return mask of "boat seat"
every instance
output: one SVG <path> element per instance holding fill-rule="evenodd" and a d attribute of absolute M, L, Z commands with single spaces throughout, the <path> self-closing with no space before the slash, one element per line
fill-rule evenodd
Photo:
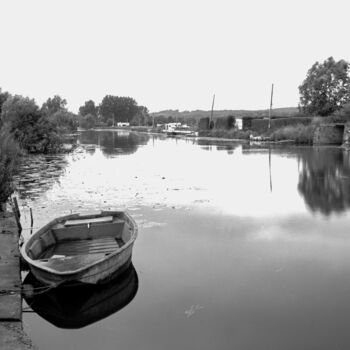
<path fill-rule="evenodd" d="M 115 219 L 109 222 L 94 222 L 88 221 L 83 223 L 79 220 L 81 222 L 72 224 L 67 226 L 67 221 L 65 225 L 59 224 L 55 225 L 51 230 L 56 240 L 59 241 L 79 239 L 88 239 L 100 237 L 116 237 L 120 236 L 123 230 L 126 221 L 119 219 Z"/>
<path fill-rule="evenodd" d="M 67 220 L 64 224 L 65 227 L 72 226 L 87 224 L 103 223 L 112 222 L 113 220 L 113 216 L 107 216 L 103 217 L 95 218 L 81 219 Z"/>

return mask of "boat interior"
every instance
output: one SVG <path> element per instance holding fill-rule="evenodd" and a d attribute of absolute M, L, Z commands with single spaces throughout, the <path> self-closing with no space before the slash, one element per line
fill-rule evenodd
<path fill-rule="evenodd" d="M 121 215 L 118 216 L 80 217 L 73 218 L 56 222 L 36 233 L 28 242 L 26 249 L 26 253 L 31 259 L 41 263 L 43 265 L 54 269 L 58 271 L 64 271 L 77 269 L 111 254 L 127 243 L 131 238 L 133 233 L 133 229 L 130 222 Z"/>

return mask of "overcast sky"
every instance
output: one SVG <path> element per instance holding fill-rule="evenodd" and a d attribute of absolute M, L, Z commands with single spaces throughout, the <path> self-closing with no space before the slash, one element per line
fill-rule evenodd
<path fill-rule="evenodd" d="M 169 109 L 190 110 L 211 108 L 212 94 L 216 94 L 215 109 L 268 109 L 271 83 L 275 83 L 274 107 L 297 106 L 299 99 L 298 88 L 314 61 L 323 61 L 329 57 L 350 61 L 350 2 L 337 0 L 329 1 L 287 0 L 198 1 L 192 0 L 136 0 L 118 1 L 98 0 L 94 1 L 82 0 L 0 0 L 0 86 L 4 90 L 34 98 L 40 104 L 57 93 L 67 99 L 69 108 L 75 112 L 87 100 L 92 99 L 98 104 L 106 94 L 134 97 L 140 105 L 146 105 L 150 111 Z"/>

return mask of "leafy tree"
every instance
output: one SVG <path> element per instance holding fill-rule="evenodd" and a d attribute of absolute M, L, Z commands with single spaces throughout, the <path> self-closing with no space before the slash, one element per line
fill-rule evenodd
<path fill-rule="evenodd" d="M 2 106 L 1 121 L 9 127 L 10 131 L 14 133 L 14 135 L 17 139 L 21 138 L 20 134 L 24 128 L 25 129 L 27 125 L 33 125 L 37 123 L 41 116 L 39 109 L 34 100 L 27 97 L 24 97 L 17 95 L 9 97 Z"/>
<path fill-rule="evenodd" d="M 71 133 L 76 131 L 77 130 L 78 122 L 78 116 L 66 110 L 60 110 L 49 116 L 49 121 L 53 123 L 55 126 L 57 131 L 62 134 L 65 133 Z"/>
<path fill-rule="evenodd" d="M 10 96 L 4 103 L 2 107 L 1 119 L 5 129 L 9 131 L 24 149 L 32 153 L 51 153 L 56 151 L 60 148 L 61 142 L 60 138 L 53 123 L 48 120 L 48 118 L 44 117 L 33 99 L 16 95 L 14 96 Z"/>
<path fill-rule="evenodd" d="M 90 129 L 94 127 L 95 126 L 96 118 L 96 117 L 91 114 L 87 114 L 87 115 L 81 117 L 79 121 L 79 126 L 82 128 L 86 129 Z"/>
<path fill-rule="evenodd" d="M 45 115 L 49 116 L 59 111 L 66 110 L 67 101 L 66 100 L 61 98 L 59 95 L 56 95 L 52 98 L 48 98 L 48 99 L 42 106 L 41 110 Z"/>
<path fill-rule="evenodd" d="M 2 106 L 3 104 L 7 99 L 10 95 L 9 93 L 4 91 L 3 93 L 1 87 L 0 89 L 0 116 L 1 114 Z"/>
<path fill-rule="evenodd" d="M 97 117 L 98 113 L 98 107 L 96 106 L 94 101 L 90 100 L 88 101 L 86 101 L 84 105 L 79 108 L 79 113 L 81 116 L 85 116 L 88 114 L 90 114 L 96 117 Z"/>
<path fill-rule="evenodd" d="M 11 134 L 6 130 L 2 129 L 0 132 L 0 203 L 5 203 L 14 190 L 13 181 L 13 177 L 20 158 L 20 150 L 18 144 L 14 140 Z M 0 204 L 0 210 L 1 212 L 2 207 Z"/>
<path fill-rule="evenodd" d="M 138 109 L 137 113 L 134 116 L 130 122 L 133 125 L 139 125 L 137 126 L 145 125 L 147 124 L 149 117 L 149 112 L 146 106 L 139 106 Z"/>
<path fill-rule="evenodd" d="M 100 114 L 105 121 L 112 119 L 115 125 L 118 122 L 130 122 L 133 118 L 138 112 L 138 107 L 136 102 L 133 98 L 127 97 L 122 97 L 107 95 L 103 99 L 99 107 Z"/>
<path fill-rule="evenodd" d="M 342 108 L 343 105 L 350 101 L 350 86 L 349 67 L 349 63 L 343 60 L 335 61 L 332 56 L 330 57 L 322 63 L 316 62 L 309 70 L 306 78 L 299 87 L 300 97 L 300 104 L 303 110 L 309 114 L 325 116 L 329 115 Z"/>

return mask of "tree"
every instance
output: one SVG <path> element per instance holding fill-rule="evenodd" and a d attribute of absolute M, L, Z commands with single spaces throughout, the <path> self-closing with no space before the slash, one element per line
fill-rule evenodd
<path fill-rule="evenodd" d="M 79 124 L 80 127 L 86 129 L 90 129 L 94 127 L 95 126 L 96 118 L 96 117 L 91 114 L 86 114 L 88 115 L 82 116 L 80 117 Z"/>
<path fill-rule="evenodd" d="M 133 98 L 127 97 L 122 97 L 107 95 L 103 99 L 99 107 L 99 113 L 106 122 L 108 119 L 112 119 L 115 125 L 118 122 L 130 122 L 137 113 L 138 111 L 138 107 L 136 102 Z"/>
<path fill-rule="evenodd" d="M 33 99 L 17 95 L 8 97 L 2 106 L 1 118 L 4 128 L 10 132 L 23 148 L 32 153 L 49 153 L 57 151 L 61 145 L 61 140 L 53 123 L 48 120 L 48 118 L 44 117 Z"/>
<path fill-rule="evenodd" d="M 42 106 L 41 110 L 45 115 L 49 116 L 61 110 L 66 110 L 67 101 L 66 100 L 61 98 L 59 95 L 56 95 L 52 98 L 48 98 L 48 99 Z"/>
<path fill-rule="evenodd" d="M 97 117 L 98 113 L 98 107 L 96 106 L 94 101 L 90 100 L 87 100 L 84 105 L 79 108 L 79 113 L 81 116 L 85 116 L 89 114 L 93 115 L 93 116 Z"/>
<path fill-rule="evenodd" d="M 4 91 L 3 93 L 1 87 L 0 89 L 0 116 L 1 114 L 2 106 L 3 104 L 7 99 L 10 95 L 9 93 Z"/>
<path fill-rule="evenodd" d="M 2 208 L 1 204 L 6 202 L 8 198 L 12 193 L 15 189 L 13 183 L 13 177 L 20 158 L 20 150 L 17 143 L 14 140 L 11 134 L 7 130 L 1 129 L 0 132 L 0 212 Z"/>
<path fill-rule="evenodd" d="M 134 116 L 130 122 L 132 125 L 136 125 L 140 126 L 142 125 L 146 125 L 149 118 L 149 112 L 146 106 L 139 106 L 137 112 Z"/>
<path fill-rule="evenodd" d="M 306 78 L 299 87 L 300 97 L 300 105 L 305 113 L 324 116 L 329 115 L 342 108 L 343 105 L 350 101 L 350 86 L 349 67 L 349 63 L 343 60 L 335 61 L 332 56 L 330 57 L 322 63 L 316 62 L 309 70 Z"/>

